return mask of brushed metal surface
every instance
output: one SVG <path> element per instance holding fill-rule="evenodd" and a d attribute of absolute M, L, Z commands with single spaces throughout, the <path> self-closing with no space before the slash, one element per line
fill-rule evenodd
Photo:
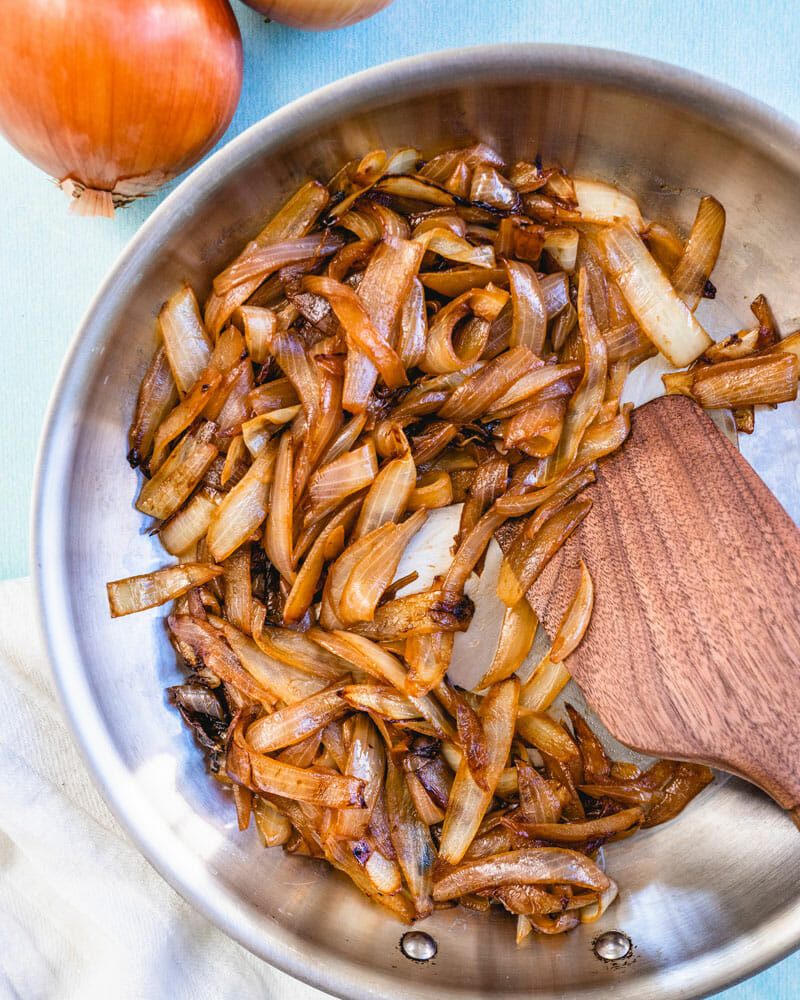
<path fill-rule="evenodd" d="M 745 324 L 749 297 L 765 292 L 785 330 L 798 322 L 800 134 L 790 122 L 741 94 L 670 66 L 600 50 L 543 46 L 495 46 L 412 58 L 357 75 L 303 98 L 256 125 L 206 162 L 155 211 L 116 265 L 94 302 L 64 364 L 43 437 L 33 513 L 33 556 L 42 620 L 60 693 L 87 761 L 118 818 L 158 870 L 213 921 L 264 959 L 321 988 L 351 998 L 457 998 L 690 998 L 718 990 L 776 960 L 800 943 L 800 839 L 789 819 L 762 794 L 734 779 L 702 796 L 674 822 L 606 850 L 608 868 L 621 886 L 620 900 L 597 922 L 557 939 L 539 937 L 517 950 L 511 920 L 456 910 L 439 912 L 422 926 L 439 944 L 436 958 L 425 964 L 410 962 L 398 949 L 403 928 L 359 896 L 342 877 L 317 863 L 261 849 L 253 833 L 238 834 L 230 802 L 204 774 L 199 756 L 175 712 L 166 706 L 162 689 L 179 676 L 158 610 L 112 622 L 108 617 L 104 581 L 152 569 L 164 559 L 132 504 L 138 479 L 125 465 L 125 437 L 138 383 L 155 344 L 155 319 L 161 303 L 185 277 L 204 296 L 213 275 L 307 176 L 327 177 L 342 161 L 376 146 L 419 145 L 426 153 L 479 136 L 511 157 L 555 158 L 575 173 L 610 178 L 637 195 L 646 213 L 689 227 L 700 193 L 713 192 L 728 209 L 728 233 L 717 270 L 718 300 L 703 304 L 702 320 L 717 334 Z M 758 414 L 756 433 L 742 449 L 793 517 L 800 521 L 800 409 L 796 405 Z M 617 928 L 631 937 L 634 953 L 622 963 L 600 963 L 591 950 L 596 935 Z"/>

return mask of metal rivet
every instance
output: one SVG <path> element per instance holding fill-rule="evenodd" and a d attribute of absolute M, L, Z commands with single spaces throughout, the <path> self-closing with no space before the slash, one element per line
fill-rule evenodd
<path fill-rule="evenodd" d="M 435 957 L 438 949 L 437 941 L 428 934 L 420 931 L 410 931 L 403 935 L 400 942 L 401 950 L 406 957 L 418 962 L 426 962 Z"/>
<path fill-rule="evenodd" d="M 599 935 L 593 944 L 593 949 L 596 956 L 604 961 L 615 961 L 623 959 L 629 956 L 632 950 L 632 943 L 630 938 L 623 932 L 616 930 L 611 930 Z"/>

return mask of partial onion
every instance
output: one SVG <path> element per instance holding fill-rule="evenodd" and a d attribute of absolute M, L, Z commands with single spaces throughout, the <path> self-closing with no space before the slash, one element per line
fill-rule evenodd
<path fill-rule="evenodd" d="M 5 0 L 0 7 L 0 31 L 5 53 L 0 63 L 0 131 L 25 156 L 56 179 L 73 198 L 72 211 L 80 215 L 113 217 L 115 206 L 149 192 L 188 169 L 214 145 L 230 123 L 240 95 L 243 64 L 242 45 L 238 25 L 227 0 L 140 0 L 136 3 L 109 3 L 105 0 L 83 0 L 55 5 L 45 0 Z"/>
<path fill-rule="evenodd" d="M 314 31 L 324 31 L 346 27 L 359 22 L 372 16 L 387 6 L 393 0 L 243 0 L 247 5 L 271 20 L 298 29 Z"/>

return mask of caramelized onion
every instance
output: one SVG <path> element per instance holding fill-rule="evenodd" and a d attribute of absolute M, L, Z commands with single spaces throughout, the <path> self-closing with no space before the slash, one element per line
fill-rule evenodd
<path fill-rule="evenodd" d="M 344 165 L 327 186 L 313 180 L 303 186 L 217 278 L 203 318 L 189 285 L 177 290 L 160 313 L 160 345 L 144 377 L 129 435 L 130 463 L 149 475 L 136 501 L 179 564 L 108 585 L 115 615 L 176 598 L 169 638 L 194 674 L 171 695 L 216 773 L 224 761 L 241 829 L 255 816 L 260 838 L 294 853 L 328 860 L 374 901 L 406 922 L 431 912 L 435 876 L 439 906 L 454 900 L 483 913 L 495 902 L 520 918 L 518 935 L 559 933 L 602 914 L 617 890 L 589 859 L 599 844 L 673 817 L 711 779 L 707 768 L 659 760 L 646 771 L 610 758 L 597 735 L 569 704 L 569 725 L 549 711 L 570 677 L 564 662 L 586 633 L 592 610 L 592 584 L 586 566 L 550 649 L 522 687 L 515 676 L 533 647 L 538 621 L 524 595 L 547 563 L 591 509 L 580 492 L 629 435 L 631 404 L 622 404 L 628 372 L 659 348 L 695 360 L 689 370 L 663 376 L 667 391 L 687 393 L 706 406 L 732 405 L 738 426 L 752 430 L 755 405 L 796 398 L 800 333 L 779 341 L 774 317 L 762 295 L 751 306 L 757 325 L 711 344 L 687 307 L 704 293 L 722 232 L 720 206 L 705 198 L 686 248 L 662 226 L 645 226 L 635 202 L 610 185 L 572 178 L 558 166 L 521 162 L 507 172 L 499 155 L 481 144 L 443 153 L 421 167 L 418 149 L 374 150 Z M 507 605 L 493 660 L 483 665 L 482 693 L 456 688 L 446 676 L 454 655 L 461 659 L 483 624 L 466 592 L 493 564 L 483 556 L 496 532 L 504 551 L 495 590 Z M 441 523 L 449 537 L 459 521 L 448 566 L 427 554 Z M 414 539 L 429 510 L 456 502 L 462 509 L 437 515 Z M 541 841 L 571 844 L 581 851 L 537 847 Z"/>
<path fill-rule="evenodd" d="M 433 895 L 435 900 L 445 900 L 489 888 L 511 885 L 562 884 L 573 885 L 599 892 L 609 888 L 609 879 L 596 864 L 583 854 L 564 848 L 540 847 L 514 851 L 464 863 L 435 882 Z"/>
<path fill-rule="evenodd" d="M 565 659 L 579 644 L 588 626 L 592 611 L 594 595 L 592 579 L 582 558 L 580 558 L 580 580 L 575 594 L 560 623 L 549 654 L 550 662 L 557 663 Z"/>

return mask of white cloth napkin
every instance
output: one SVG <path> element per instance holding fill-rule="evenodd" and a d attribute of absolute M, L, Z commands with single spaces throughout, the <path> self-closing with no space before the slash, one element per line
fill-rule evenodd
<path fill-rule="evenodd" d="M 106 807 L 83 764 L 62 716 L 36 620 L 32 583 L 28 579 L 0 582 L 0 1000 L 184 1000 L 263 1000 L 326 1000 L 326 996 L 269 967 L 222 933 L 181 899 L 131 844 Z"/>

